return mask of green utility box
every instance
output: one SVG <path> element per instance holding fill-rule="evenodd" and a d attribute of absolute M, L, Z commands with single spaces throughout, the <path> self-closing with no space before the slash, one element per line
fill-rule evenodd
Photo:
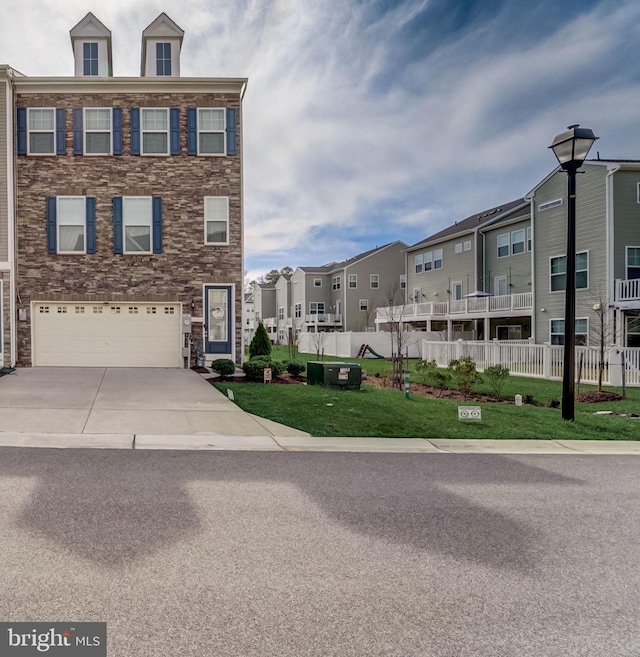
<path fill-rule="evenodd" d="M 362 379 L 362 373 L 360 364 L 354 363 L 324 362 L 313 361 L 307 362 L 307 382 L 311 385 L 322 385 L 326 387 L 354 390 L 359 390 Z"/>

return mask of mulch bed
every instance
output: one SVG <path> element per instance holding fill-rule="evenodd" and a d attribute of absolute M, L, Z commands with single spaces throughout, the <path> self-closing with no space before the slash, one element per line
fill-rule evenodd
<path fill-rule="evenodd" d="M 599 402 L 611 402 L 623 400 L 623 397 L 619 394 L 612 392 L 604 391 L 600 392 L 596 391 L 587 391 L 576 396 L 575 401 L 578 402 L 592 403 Z"/>

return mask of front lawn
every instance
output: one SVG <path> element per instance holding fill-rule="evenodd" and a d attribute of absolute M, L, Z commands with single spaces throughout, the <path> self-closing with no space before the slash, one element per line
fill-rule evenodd
<path fill-rule="evenodd" d="M 626 417 L 594 415 L 595 410 L 612 410 L 618 413 L 640 412 L 640 388 L 629 388 L 626 401 L 601 404 L 576 404 L 576 419 L 574 423 L 562 421 L 560 409 L 527 405 L 518 408 L 512 403 L 481 403 L 482 422 L 460 422 L 457 418 L 458 402 L 411 395 L 407 400 L 400 391 L 364 385 L 360 391 L 331 390 L 318 386 L 251 383 L 216 383 L 216 387 L 225 394 L 227 389 L 233 390 L 236 403 L 245 411 L 303 430 L 315 436 L 355 436 L 436 438 L 545 439 L 636 440 L 640 438 L 640 421 Z M 540 402 L 561 398 L 561 382 L 509 377 L 503 393 L 505 397 L 518 393 L 531 395 Z"/>

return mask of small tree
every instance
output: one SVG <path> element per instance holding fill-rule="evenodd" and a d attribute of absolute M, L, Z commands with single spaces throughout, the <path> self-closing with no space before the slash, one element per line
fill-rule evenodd
<path fill-rule="evenodd" d="M 256 356 L 270 356 L 271 352 L 271 342 L 264 326 L 261 321 L 257 327 L 256 332 L 249 346 L 249 354 L 250 358 L 254 358 Z"/>
<path fill-rule="evenodd" d="M 499 364 L 485 368 L 484 373 L 488 378 L 490 387 L 496 396 L 500 397 L 504 385 L 509 375 L 509 369 Z"/>
<path fill-rule="evenodd" d="M 321 354 L 324 359 L 324 354 L 325 336 L 324 332 L 314 332 L 309 334 L 310 336 L 310 342 L 311 346 L 315 349 L 317 358 L 319 361 Z"/>
<path fill-rule="evenodd" d="M 613 318 L 609 308 L 609 304 L 606 296 L 601 287 L 590 299 L 591 310 L 596 314 L 597 322 L 589 322 L 590 330 L 598 349 L 598 391 L 601 392 L 603 387 L 603 379 L 605 367 L 605 355 L 606 349 L 614 342 L 615 332 Z"/>
<path fill-rule="evenodd" d="M 457 384 L 457 388 L 463 395 L 466 399 L 470 394 L 473 386 L 479 379 L 479 375 L 477 371 L 475 361 L 470 356 L 466 356 L 459 359 L 455 359 L 450 361 L 448 368 Z"/>

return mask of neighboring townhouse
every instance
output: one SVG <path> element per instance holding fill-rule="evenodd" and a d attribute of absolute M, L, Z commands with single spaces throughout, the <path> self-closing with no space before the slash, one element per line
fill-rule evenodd
<path fill-rule="evenodd" d="M 449 339 L 462 336 L 478 339 L 502 338 L 500 339 L 530 338 L 532 307 L 531 280 L 531 239 L 529 203 L 521 198 L 464 219 L 406 249 L 406 302 L 382 309 L 377 313 L 376 324 L 382 328 L 390 322 L 402 321 L 412 329 L 438 333 Z"/>
<path fill-rule="evenodd" d="M 347 260 L 318 267 L 298 267 L 293 274 L 291 282 L 292 323 L 298 332 L 337 331 L 375 331 L 376 308 L 388 305 L 390 299 L 403 297 L 404 293 L 404 251 L 408 246 L 400 240 L 381 247 L 377 247 Z"/>
<path fill-rule="evenodd" d="M 576 344 L 597 345 L 603 326 L 607 343 L 630 347 L 640 346 L 640 161 L 591 160 L 585 161 L 577 178 L 576 231 Z M 527 198 L 531 199 L 535 245 L 534 268 L 535 308 L 535 341 L 539 343 L 564 344 L 564 334 L 567 209 L 566 204 L 567 176 L 557 168 L 531 191 Z"/>
<path fill-rule="evenodd" d="M 276 289 L 274 284 L 270 283 L 256 283 L 254 286 L 254 296 L 255 316 L 256 328 L 258 323 L 263 323 L 271 341 L 275 343 L 277 336 L 276 303 Z"/>
<path fill-rule="evenodd" d="M 17 362 L 22 365 L 131 366 L 181 367 L 185 362 L 188 331 L 209 360 L 225 356 L 241 363 L 243 286 L 242 218 L 242 101 L 247 82 L 245 78 L 180 78 L 180 55 L 184 32 L 163 13 L 142 34 L 141 77 L 112 77 L 111 33 L 91 12 L 71 30 L 75 77 L 14 77 L 16 132 L 16 202 L 17 258 Z"/>
<path fill-rule="evenodd" d="M 243 345 L 249 345 L 255 333 L 256 324 L 255 319 L 255 314 L 254 291 L 245 292 L 244 296 L 243 315 Z"/>
<path fill-rule="evenodd" d="M 16 361 L 15 320 L 15 294 L 14 261 L 15 255 L 13 189 L 14 184 L 13 155 L 13 119 L 14 115 L 12 95 L 12 77 L 17 74 L 7 66 L 0 65 L 0 367 L 14 365 Z"/>
<path fill-rule="evenodd" d="M 286 274 L 280 276 L 277 280 L 275 285 L 276 299 L 276 342 L 281 345 L 287 344 L 288 339 L 288 331 L 291 326 L 291 314 L 290 310 L 291 290 L 291 275 Z"/>

